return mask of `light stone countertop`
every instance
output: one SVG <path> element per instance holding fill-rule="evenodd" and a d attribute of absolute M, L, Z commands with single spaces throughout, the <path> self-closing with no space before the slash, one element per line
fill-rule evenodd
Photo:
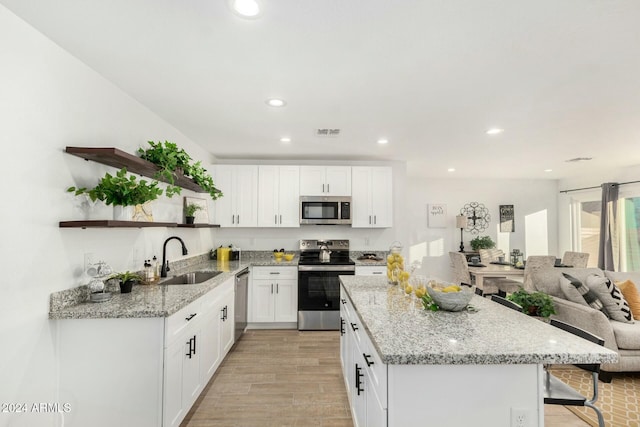
<path fill-rule="evenodd" d="M 383 362 L 387 364 L 541 364 L 610 363 L 619 360 L 616 352 L 589 342 L 534 318 L 522 314 L 475 294 L 470 304 L 476 308 L 477 312 L 464 311 L 460 312 L 426 311 L 414 295 L 409 297 L 400 292 L 398 287 L 387 284 L 386 278 L 371 276 L 340 276 L 341 283 Z"/>
<path fill-rule="evenodd" d="M 286 266 L 297 267 L 299 257 L 297 253 L 292 261 L 276 261 L 271 252 L 265 251 L 242 252 L 241 261 L 230 261 L 221 265 L 214 260 L 209 260 L 207 254 L 179 261 L 172 265 L 169 277 L 192 271 L 222 271 L 222 273 L 200 284 L 178 285 L 162 285 L 161 282 L 147 285 L 143 284 L 135 285 L 131 293 L 121 294 L 118 289 L 112 292 L 112 297 L 109 301 L 97 303 L 88 301 L 88 291 L 86 286 L 79 287 L 51 294 L 49 315 L 50 319 L 126 318 L 163 317 L 169 316 L 218 286 L 244 268 L 252 266 Z"/>

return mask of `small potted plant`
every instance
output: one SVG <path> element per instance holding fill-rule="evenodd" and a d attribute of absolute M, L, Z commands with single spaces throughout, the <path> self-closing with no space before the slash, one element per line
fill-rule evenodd
<path fill-rule="evenodd" d="M 490 249 L 495 247 L 495 242 L 489 237 L 491 236 L 478 236 L 470 241 L 471 246 L 473 251 L 477 251 L 476 252 L 480 249 Z"/>
<path fill-rule="evenodd" d="M 507 296 L 508 299 L 522 306 L 524 313 L 531 316 L 541 317 L 547 320 L 551 315 L 556 313 L 552 298 L 548 294 L 538 291 L 530 293 L 521 288 L 521 289 Z"/>
<path fill-rule="evenodd" d="M 121 293 L 131 293 L 132 289 L 134 283 L 138 283 L 142 281 L 142 277 L 138 274 L 130 271 L 123 272 L 114 274 L 109 277 L 109 280 L 114 279 L 119 282 Z"/>
<path fill-rule="evenodd" d="M 203 207 L 197 204 L 191 203 L 190 203 L 186 205 L 185 210 L 185 216 L 186 224 L 194 224 L 195 217 L 195 213 L 199 210 L 203 210 Z"/>
<path fill-rule="evenodd" d="M 147 182 L 145 179 L 138 180 L 134 175 L 127 175 L 127 168 L 122 168 L 114 176 L 108 173 L 103 177 L 93 189 L 70 187 L 66 190 L 69 192 L 75 192 L 76 196 L 86 194 L 93 201 L 99 200 L 108 205 L 114 205 L 114 219 L 122 219 L 121 208 L 143 204 L 149 201 L 157 199 L 164 191 L 158 187 L 158 181 Z M 132 215 L 125 219 L 130 220 Z"/>

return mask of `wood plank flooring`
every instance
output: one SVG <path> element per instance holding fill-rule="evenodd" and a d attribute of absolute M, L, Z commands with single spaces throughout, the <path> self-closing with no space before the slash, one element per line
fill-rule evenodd
<path fill-rule="evenodd" d="M 205 389 L 196 403 L 183 422 L 180 427 L 274 427 L 289 426 L 312 427 L 353 427 L 348 405 L 348 400 L 342 378 L 339 351 L 339 333 L 335 331 L 252 330 L 246 332 L 236 344 Z M 545 409 L 545 427 L 580 427 L 588 425 L 563 407 L 547 405 Z"/>

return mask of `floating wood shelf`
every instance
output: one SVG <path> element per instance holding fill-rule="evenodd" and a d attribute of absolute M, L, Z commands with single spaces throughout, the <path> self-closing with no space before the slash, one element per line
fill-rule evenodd
<path fill-rule="evenodd" d="M 59 222 L 59 227 L 62 228 L 131 228 L 156 227 L 176 227 L 178 224 L 174 222 L 154 222 L 132 221 L 104 220 L 83 220 L 81 221 L 63 221 Z"/>
<path fill-rule="evenodd" d="M 168 182 L 163 178 L 154 176 L 160 169 L 154 164 L 146 160 L 113 147 L 68 147 L 64 151 L 68 153 L 82 158 L 86 160 L 90 160 L 120 169 L 125 167 L 128 172 L 134 173 L 165 182 Z M 179 173 L 174 173 L 174 185 L 199 193 L 205 193 L 205 191 L 191 179 Z"/>
<path fill-rule="evenodd" d="M 221 226 L 217 224 L 209 224 L 199 223 L 197 224 L 177 224 L 177 227 L 182 228 L 218 228 Z"/>

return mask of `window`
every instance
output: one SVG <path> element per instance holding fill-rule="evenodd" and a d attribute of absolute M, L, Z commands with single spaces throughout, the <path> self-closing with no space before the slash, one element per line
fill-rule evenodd
<path fill-rule="evenodd" d="M 623 192 L 619 199 L 618 209 L 619 257 L 619 264 L 617 270 L 622 271 L 640 271 L 640 197 L 631 197 Z M 574 200 L 572 201 L 573 235 L 573 250 L 589 253 L 588 267 L 597 267 L 600 234 L 601 200 Z"/>

